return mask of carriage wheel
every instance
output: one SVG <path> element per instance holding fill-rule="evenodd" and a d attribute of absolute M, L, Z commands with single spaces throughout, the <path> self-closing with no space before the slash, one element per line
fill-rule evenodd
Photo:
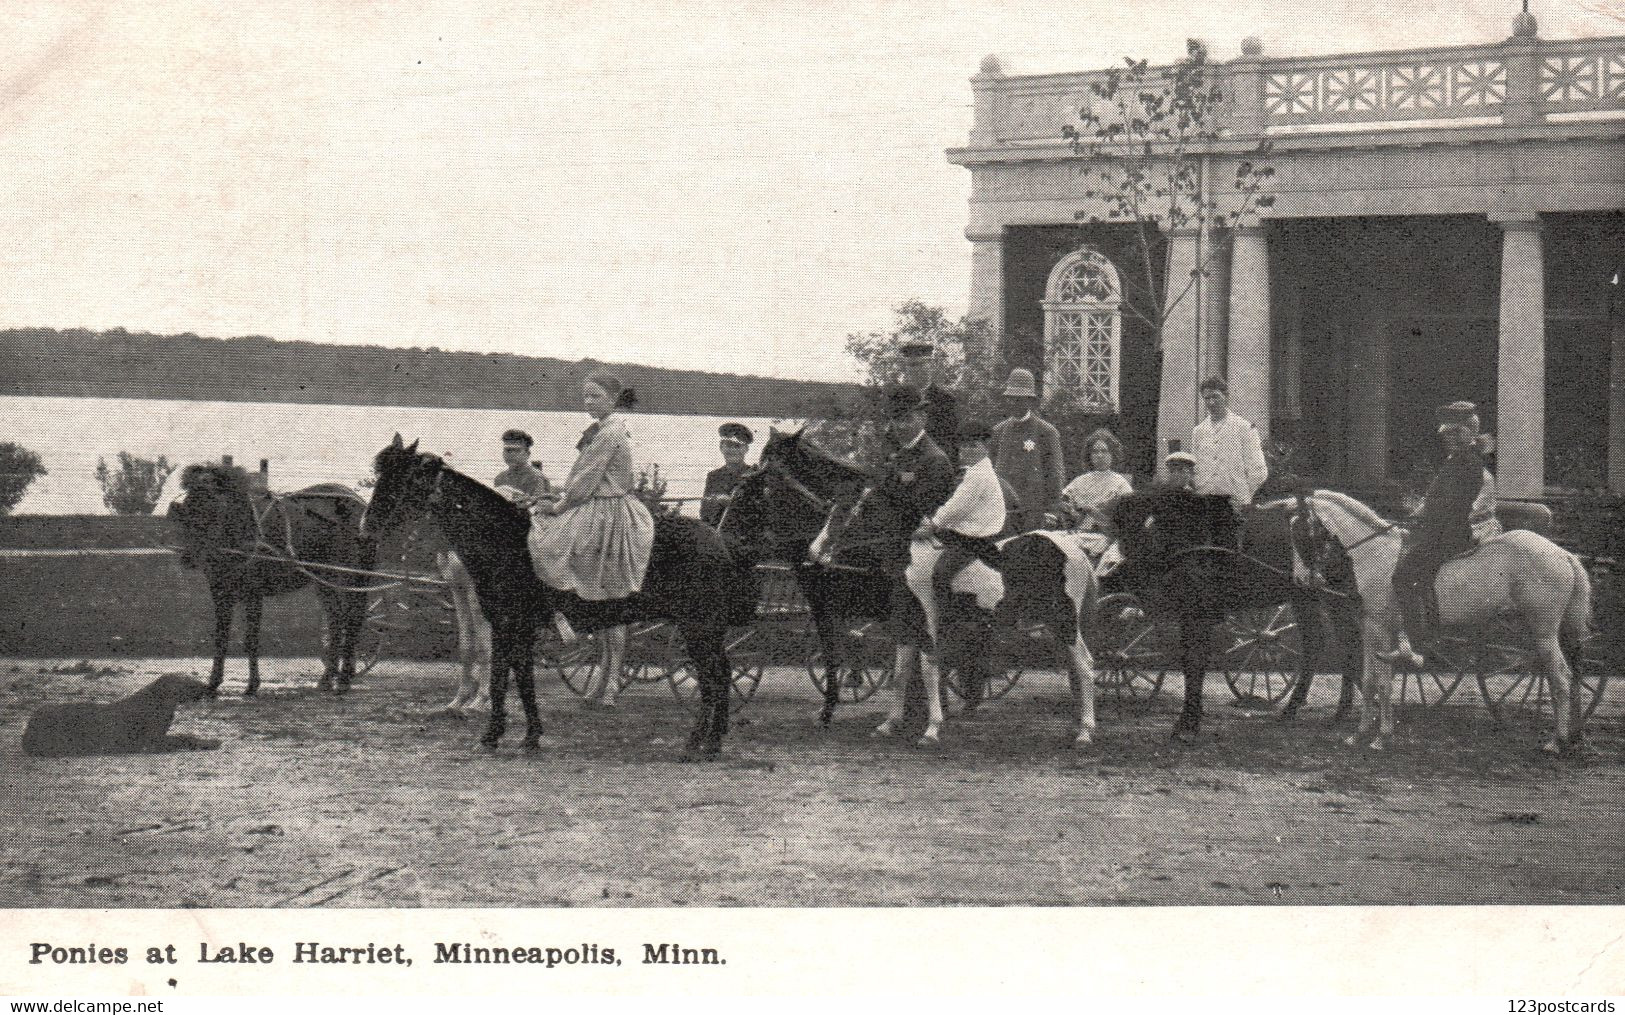
<path fill-rule="evenodd" d="M 1131 593 L 1118 593 L 1103 597 L 1097 604 L 1095 616 L 1090 627 L 1090 649 L 1095 661 L 1097 687 L 1105 688 L 1120 700 L 1149 702 L 1159 694 L 1171 666 L 1166 635 L 1146 613 L 1139 599 Z"/>
<path fill-rule="evenodd" d="M 368 595 L 367 610 L 356 655 L 358 674 L 367 674 L 386 656 L 389 643 L 401 633 L 415 630 L 419 625 L 413 618 L 414 605 L 410 589 L 403 582 Z"/>
<path fill-rule="evenodd" d="M 1475 674 L 1481 695 L 1495 723 L 1504 722 L 1510 709 L 1532 710 L 1539 714 L 1549 714 L 1552 708 L 1550 691 L 1545 673 L 1535 655 L 1519 643 L 1516 631 L 1509 627 L 1496 627 L 1477 649 Z M 1577 696 L 1581 721 L 1589 719 L 1603 699 L 1607 678 L 1599 639 L 1594 634 L 1581 645 L 1572 691 Z"/>
<path fill-rule="evenodd" d="M 1019 630 L 1001 629 L 998 634 L 997 660 L 1005 664 L 990 676 L 980 702 L 996 701 L 1008 694 L 1019 681 L 1024 672 L 1027 655 L 1034 650 L 1034 642 L 1047 640 L 1047 633 L 1043 625 L 1033 625 Z M 961 700 L 968 700 L 967 690 L 957 669 L 942 670 L 942 684 Z"/>
<path fill-rule="evenodd" d="M 1298 626 L 1291 607 L 1285 604 L 1255 610 L 1241 611 L 1227 619 L 1221 630 L 1228 643 L 1220 658 L 1226 681 L 1239 703 L 1266 702 L 1272 706 L 1284 700 L 1298 681 L 1302 647 Z"/>
<path fill-rule="evenodd" d="M 622 680 L 622 688 L 632 683 L 659 683 L 665 681 L 684 659 L 684 651 L 676 627 L 662 620 L 630 624 Z"/>
<path fill-rule="evenodd" d="M 1438 640 L 1424 651 L 1424 667 L 1418 671 L 1399 669 L 1393 670 L 1393 679 L 1398 685 L 1397 705 L 1415 704 L 1424 708 L 1438 707 L 1446 703 L 1467 678 L 1476 671 L 1477 659 L 1474 646 L 1463 639 L 1445 638 Z"/>
<path fill-rule="evenodd" d="M 879 621 L 870 621 L 859 628 L 839 636 L 842 646 L 841 657 L 849 663 L 837 669 L 837 678 L 840 682 L 839 699 L 851 703 L 864 702 L 891 681 L 894 664 L 894 655 L 892 641 L 885 634 Z M 806 667 L 810 678 L 821 694 L 825 691 L 826 662 L 821 648 L 817 647 L 817 638 L 813 636 L 814 649 L 806 656 Z"/>
<path fill-rule="evenodd" d="M 732 669 L 731 680 L 730 713 L 738 713 L 755 695 L 765 671 L 765 663 L 759 647 L 761 639 L 754 630 L 747 630 L 729 641 L 727 648 Z M 667 674 L 668 685 L 676 699 L 692 711 L 699 711 L 701 699 L 699 684 L 692 663 L 685 658 Z"/>

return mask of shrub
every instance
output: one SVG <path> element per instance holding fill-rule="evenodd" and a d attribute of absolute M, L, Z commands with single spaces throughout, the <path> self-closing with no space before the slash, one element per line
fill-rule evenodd
<path fill-rule="evenodd" d="M 640 470 L 635 480 L 633 493 L 642 502 L 652 515 L 675 513 L 677 505 L 664 501 L 668 488 L 668 482 L 660 473 L 659 464 L 652 464 Z"/>
<path fill-rule="evenodd" d="M 151 460 L 137 457 L 121 450 L 118 455 L 119 466 L 116 471 L 109 469 L 104 458 L 99 457 L 95 475 L 102 489 L 104 504 L 114 513 L 122 515 L 151 515 L 160 499 L 166 480 L 175 468 L 164 456 Z"/>
<path fill-rule="evenodd" d="M 37 477 L 48 474 L 38 454 L 13 442 L 0 442 L 0 515 L 7 515 L 21 501 L 27 489 Z"/>

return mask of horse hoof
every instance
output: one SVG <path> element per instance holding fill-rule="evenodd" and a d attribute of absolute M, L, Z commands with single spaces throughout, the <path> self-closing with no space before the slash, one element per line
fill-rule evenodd
<path fill-rule="evenodd" d="M 334 689 L 333 681 L 329 677 L 324 677 L 317 683 L 317 689 L 320 691 L 330 691 Z"/>
<path fill-rule="evenodd" d="M 538 738 L 528 737 L 521 743 L 521 750 L 526 753 L 539 753 L 542 749 Z"/>
<path fill-rule="evenodd" d="M 875 728 L 871 735 L 874 738 L 888 738 L 894 735 L 895 731 L 895 725 L 892 720 L 888 719 Z"/>
<path fill-rule="evenodd" d="M 1386 740 L 1382 737 L 1378 737 L 1369 743 L 1369 749 L 1373 751 L 1380 752 L 1386 750 Z"/>
<path fill-rule="evenodd" d="M 1351 734 L 1343 739 L 1342 744 L 1347 747 L 1354 747 L 1358 746 L 1358 740 L 1357 736 Z"/>
<path fill-rule="evenodd" d="M 1073 748 L 1081 748 L 1093 746 L 1093 741 L 1092 734 L 1088 731 L 1082 731 L 1077 734 L 1072 743 Z"/>
<path fill-rule="evenodd" d="M 940 742 L 939 735 L 935 732 L 929 730 L 921 735 L 916 742 L 916 746 L 926 748 L 939 746 Z"/>
<path fill-rule="evenodd" d="M 1294 721 L 1297 717 L 1297 708 L 1288 707 L 1284 709 L 1277 714 L 1277 720 L 1284 722 Z"/>
<path fill-rule="evenodd" d="M 1182 723 L 1175 726 L 1170 736 L 1171 740 L 1185 744 L 1191 744 L 1196 742 L 1198 734 L 1198 728 L 1192 725 Z"/>
<path fill-rule="evenodd" d="M 1563 752 L 1561 745 L 1554 741 L 1549 741 L 1542 745 L 1543 752 L 1555 756 L 1560 756 Z"/>
<path fill-rule="evenodd" d="M 250 685 L 243 690 L 243 697 L 248 698 L 256 697 L 258 689 L 256 686 Z"/>

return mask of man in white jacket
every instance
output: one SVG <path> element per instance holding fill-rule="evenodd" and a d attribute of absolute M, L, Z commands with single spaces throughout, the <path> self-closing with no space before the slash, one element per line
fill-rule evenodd
<path fill-rule="evenodd" d="M 1237 512 L 1251 502 L 1255 493 L 1269 476 L 1258 430 L 1247 420 L 1229 411 L 1228 389 L 1224 380 L 1212 376 L 1201 384 L 1201 394 L 1209 415 L 1195 426 L 1192 437 L 1192 452 L 1196 460 L 1195 477 L 1195 492 L 1228 496 Z"/>

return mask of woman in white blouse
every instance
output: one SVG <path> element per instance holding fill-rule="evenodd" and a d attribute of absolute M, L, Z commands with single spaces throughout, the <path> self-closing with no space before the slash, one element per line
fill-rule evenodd
<path fill-rule="evenodd" d="M 1073 528 L 1094 529 L 1095 525 L 1092 512 L 1104 513 L 1119 498 L 1133 491 L 1129 479 L 1112 468 L 1121 458 L 1121 444 L 1112 432 L 1103 428 L 1090 433 L 1085 443 L 1090 470 L 1073 479 L 1064 489 L 1061 498 L 1064 510 Z"/>

